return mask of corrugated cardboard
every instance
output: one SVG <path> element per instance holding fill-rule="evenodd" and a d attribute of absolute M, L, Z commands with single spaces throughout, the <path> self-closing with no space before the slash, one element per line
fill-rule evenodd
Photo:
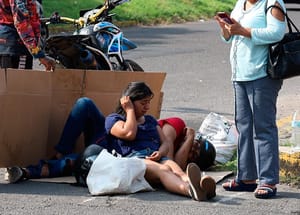
<path fill-rule="evenodd" d="M 39 159 L 45 158 L 53 153 L 53 146 L 58 142 L 64 125 L 68 115 L 75 101 L 82 96 L 91 97 L 99 108 L 106 116 L 114 110 L 122 91 L 130 81 L 144 81 L 150 86 L 155 95 L 151 103 L 151 110 L 149 113 L 159 119 L 163 94 L 161 91 L 166 74 L 161 72 L 122 72 L 100 71 L 67 70 L 59 69 L 52 73 L 48 73 L 40 71 L 25 70 L 1 69 L 0 75 L 0 167 L 6 167 L 15 165 L 19 165 L 23 166 L 37 163 Z M 78 151 L 81 149 L 82 139 L 80 139 Z"/>

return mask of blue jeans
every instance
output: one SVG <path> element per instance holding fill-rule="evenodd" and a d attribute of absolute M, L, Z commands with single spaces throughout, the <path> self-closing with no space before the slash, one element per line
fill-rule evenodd
<path fill-rule="evenodd" d="M 49 160 L 40 160 L 38 164 L 36 165 L 30 165 L 25 168 L 29 171 L 29 178 L 42 178 L 41 174 L 43 166 L 46 165 L 48 166 L 49 174 L 48 176 L 43 176 L 46 177 L 55 177 L 68 176 L 72 175 L 74 165 L 75 161 L 78 157 L 78 154 L 73 153 L 75 154 L 70 154 L 63 157 L 59 159 Z"/>
<path fill-rule="evenodd" d="M 233 82 L 235 97 L 235 120 L 238 132 L 239 132 L 238 149 L 238 167 L 237 180 L 254 180 L 259 179 L 260 184 L 279 184 L 279 160 L 278 137 L 278 131 L 276 123 L 276 104 L 279 90 L 281 89 L 282 81 L 278 80 L 272 80 L 267 77 L 253 81 L 243 82 Z"/>
<path fill-rule="evenodd" d="M 77 100 L 72 109 L 67 120 L 65 125 L 59 142 L 55 147 L 56 150 L 64 155 L 72 153 L 78 138 L 83 132 L 84 136 L 84 143 L 86 147 L 92 144 L 97 144 L 102 146 L 106 148 L 107 147 L 105 127 L 105 116 L 101 113 L 92 100 L 86 97 L 82 97 Z"/>
<path fill-rule="evenodd" d="M 78 154 L 72 153 L 78 138 L 83 132 L 84 136 L 84 142 L 86 147 L 92 144 L 102 145 L 100 146 L 106 147 L 105 118 L 101 112 L 98 109 L 91 99 L 84 97 L 78 99 L 74 105 L 70 113 L 66 123 L 63 130 L 59 143 L 55 147 L 56 150 L 64 155 L 61 159 L 47 160 L 40 160 L 37 165 L 32 165 L 25 167 L 29 172 L 30 178 L 40 178 L 41 176 L 42 167 L 47 164 L 49 168 L 49 177 L 57 177 L 62 176 L 71 175 L 75 161 L 78 157 Z"/>
<path fill-rule="evenodd" d="M 140 151 L 134 151 L 134 150 L 128 155 L 125 157 L 135 157 L 139 158 L 144 159 L 148 156 L 150 156 L 154 151 L 155 153 L 155 151 L 149 148 L 145 148 L 147 149 L 144 149 Z M 163 156 L 163 158 L 162 156 L 158 162 L 159 162 L 159 163 L 166 160 L 169 160 L 169 158 L 165 156 Z"/>

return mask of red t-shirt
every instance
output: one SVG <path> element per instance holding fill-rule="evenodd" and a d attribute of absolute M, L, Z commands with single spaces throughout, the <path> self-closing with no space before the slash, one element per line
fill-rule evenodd
<path fill-rule="evenodd" d="M 162 125 L 168 124 L 172 126 L 176 131 L 176 139 L 174 142 L 174 151 L 176 152 L 180 146 L 185 136 L 185 132 L 184 132 L 186 125 L 184 121 L 180 118 L 176 117 L 172 117 L 170 118 L 162 119 L 158 120 L 158 123 L 161 128 L 164 126 Z"/>

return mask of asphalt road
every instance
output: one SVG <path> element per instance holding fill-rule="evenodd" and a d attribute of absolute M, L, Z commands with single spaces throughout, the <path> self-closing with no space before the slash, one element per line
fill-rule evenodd
<path fill-rule="evenodd" d="M 125 29 L 125 36 L 137 43 L 139 47 L 126 55 L 136 61 L 147 71 L 162 71 L 168 73 L 163 87 L 164 95 L 161 113 L 161 118 L 177 115 L 183 117 L 191 127 L 198 129 L 204 117 L 210 112 L 216 112 L 225 116 L 231 119 L 233 118 L 233 93 L 230 78 L 231 74 L 229 60 L 229 45 L 221 41 L 218 27 L 214 20 L 164 26 L 142 27 Z M 278 99 L 278 120 L 290 116 L 295 110 L 300 109 L 300 91 L 299 89 L 300 77 L 285 80 Z M 300 23 L 300 11 L 290 11 L 290 16 L 296 23 Z"/>
<path fill-rule="evenodd" d="M 162 106 L 161 117 L 178 116 L 184 118 L 189 126 L 198 129 L 204 117 L 210 112 L 216 112 L 231 118 L 233 117 L 233 97 L 230 79 L 230 70 L 228 58 L 229 46 L 219 40 L 217 24 L 212 20 L 164 26 L 136 27 L 124 29 L 125 36 L 137 43 L 139 48 L 127 54 L 127 58 L 137 61 L 146 71 L 162 71 L 168 73 L 163 87 L 164 97 Z M 198 202 L 160 190 L 155 192 L 142 193 L 129 195 L 105 196 L 92 197 L 86 189 L 63 184 L 45 183 L 28 181 L 20 184 L 7 184 L 3 179 L 3 169 L 0 169 L 0 214 L 121 214 L 181 214 L 258 214 L 300 214 L 300 206 L 299 202 L 300 196 L 299 190 L 284 184 L 278 186 L 278 197 L 270 200 L 260 200 L 255 198 L 252 193 L 241 192 L 239 193 L 225 192 L 218 183 L 217 188 L 217 197 L 208 202 Z M 284 118 L 292 114 L 295 110 L 299 109 L 300 93 L 299 88 L 300 78 L 294 78 L 285 81 L 279 97 L 278 106 L 278 119 Z M 289 11 L 296 24 L 300 23 L 300 11 Z"/>

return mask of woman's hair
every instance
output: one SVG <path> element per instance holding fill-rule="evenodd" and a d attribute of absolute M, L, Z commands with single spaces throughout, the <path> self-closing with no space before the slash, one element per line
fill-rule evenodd
<path fill-rule="evenodd" d="M 139 100 L 149 97 L 153 97 L 154 95 L 150 88 L 146 83 L 142 82 L 130 82 L 123 92 L 122 94 L 122 98 L 124 96 L 129 96 L 131 101 L 133 102 Z M 116 109 L 116 113 L 123 115 L 125 115 L 125 112 L 121 105 L 120 100 L 119 102 Z"/>
<path fill-rule="evenodd" d="M 215 148 L 211 142 L 204 138 L 197 138 L 193 141 L 195 141 L 198 143 L 200 152 L 199 155 L 199 157 L 194 161 L 199 167 L 202 171 L 207 170 L 207 169 L 215 164 L 216 152 Z"/>

